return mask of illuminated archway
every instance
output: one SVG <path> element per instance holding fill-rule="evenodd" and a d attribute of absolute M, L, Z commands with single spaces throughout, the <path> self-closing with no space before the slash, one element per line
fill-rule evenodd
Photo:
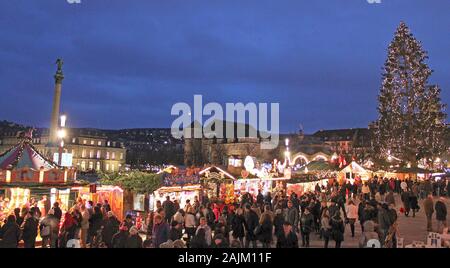
<path fill-rule="evenodd" d="M 325 155 L 320 154 L 316 155 L 313 159 L 313 161 L 328 161 L 328 159 Z"/>
<path fill-rule="evenodd" d="M 295 155 L 290 164 L 294 166 L 299 164 L 301 166 L 308 164 L 310 162 L 306 155 L 300 153 L 300 154 Z"/>

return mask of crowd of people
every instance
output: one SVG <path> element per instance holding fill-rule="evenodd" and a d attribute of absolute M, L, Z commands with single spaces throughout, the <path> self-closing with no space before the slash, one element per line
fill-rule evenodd
<path fill-rule="evenodd" d="M 420 211 L 419 200 L 424 199 L 423 205 L 427 220 L 427 229 L 432 232 L 433 217 L 436 213 L 437 230 L 441 230 L 447 226 L 447 211 L 444 194 L 449 194 L 448 183 L 426 181 L 421 183 L 410 180 L 401 181 L 397 179 L 375 178 L 364 183 L 360 180 L 343 184 L 329 183 L 326 187 L 317 185 L 314 192 L 307 192 L 300 195 L 292 192 L 289 196 L 283 191 L 271 194 L 259 192 L 256 196 L 246 193 L 241 196 L 239 203 L 226 205 L 220 202 L 211 202 L 207 196 L 187 201 L 183 208 L 178 201 L 168 198 L 163 202 L 158 202 L 155 209 L 142 218 L 127 215 L 122 222 L 114 215 L 107 200 L 97 204 L 80 198 L 76 202 L 67 212 L 63 213 L 57 201 L 43 213 L 37 206 L 17 208 L 6 219 L 0 230 L 0 247 L 17 247 L 22 240 L 25 248 L 35 248 L 38 235 L 42 238 L 42 247 L 61 248 L 67 247 L 96 248 L 270 248 L 287 248 L 310 247 L 312 234 L 321 240 L 325 248 L 330 247 L 341 248 L 343 244 L 346 230 L 355 238 L 358 222 L 362 233 L 359 238 L 359 247 L 370 247 L 369 241 L 378 241 L 382 247 L 396 248 L 398 233 L 398 218 L 402 213 L 406 217 L 414 216 Z M 401 195 L 402 208 L 398 210 L 395 195 Z M 436 203 L 433 196 L 440 196 Z"/>

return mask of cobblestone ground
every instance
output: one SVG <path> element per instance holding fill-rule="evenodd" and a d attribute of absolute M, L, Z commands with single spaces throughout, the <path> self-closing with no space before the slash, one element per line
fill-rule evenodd
<path fill-rule="evenodd" d="M 411 215 L 407 217 L 403 214 L 398 213 L 399 226 L 398 231 L 399 229 L 398 238 L 404 238 L 404 245 L 410 244 L 414 241 L 422 241 L 426 243 L 428 233 L 426 226 L 426 217 L 423 208 L 423 200 L 418 201 L 421 208 L 414 219 Z M 343 243 L 341 245 L 342 248 L 359 248 L 359 241 L 362 233 L 360 225 L 358 221 L 355 225 L 355 238 L 351 237 L 350 225 L 346 225 Z M 310 238 L 310 248 L 323 248 L 324 244 L 323 240 L 320 240 L 318 235 L 311 233 Z M 396 202 L 396 208 L 398 212 L 402 206 L 400 196 L 396 194 L 395 196 Z M 329 242 L 329 248 L 335 248 L 335 242 L 331 239 Z M 435 218 L 433 214 L 433 230 L 436 231 L 437 226 Z M 450 207 L 450 200 L 446 197 L 446 203 L 448 210 Z M 301 246 L 301 237 L 299 234 L 299 243 Z M 262 244 L 258 243 L 258 247 L 262 247 Z M 435 203 L 439 198 L 434 198 Z M 271 247 L 275 247 L 275 243 L 273 243 Z"/>
<path fill-rule="evenodd" d="M 425 213 L 423 209 L 423 200 L 419 201 L 421 209 L 417 214 L 415 218 L 407 217 L 403 214 L 398 213 L 399 215 L 399 233 L 398 237 L 404 238 L 404 244 L 406 245 L 410 244 L 414 241 L 422 241 L 426 242 L 428 233 L 426 227 L 426 218 Z M 361 236 L 361 227 L 358 221 L 355 227 L 355 236 L 353 239 L 351 236 L 350 226 L 346 225 L 345 235 L 345 239 L 342 245 L 343 248 L 355 248 L 359 247 L 358 243 Z M 323 248 L 323 241 L 319 240 L 319 236 L 311 233 L 311 240 L 310 244 L 312 248 Z M 399 195 L 396 195 L 396 201 L 397 211 L 399 211 L 402 206 L 401 200 Z M 435 214 L 433 217 L 433 229 L 435 230 L 437 226 L 436 225 Z M 450 208 L 450 201 L 447 197 L 446 202 L 447 208 Z M 329 247 L 334 247 L 334 241 L 330 241 Z M 437 198 L 434 199 L 437 201 Z"/>

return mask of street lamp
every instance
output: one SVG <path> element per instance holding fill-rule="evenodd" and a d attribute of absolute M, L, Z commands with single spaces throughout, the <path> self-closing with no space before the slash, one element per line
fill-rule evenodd
<path fill-rule="evenodd" d="M 58 131 L 57 135 L 60 140 L 58 156 L 58 165 L 61 166 L 62 164 L 62 156 L 64 144 L 64 139 L 66 136 L 66 132 L 64 128 L 65 128 L 67 118 L 68 117 L 64 114 L 60 116 L 60 128 Z"/>
<path fill-rule="evenodd" d="M 68 117 L 64 114 L 60 116 L 60 125 L 63 129 L 64 128 L 66 123 L 67 118 Z"/>

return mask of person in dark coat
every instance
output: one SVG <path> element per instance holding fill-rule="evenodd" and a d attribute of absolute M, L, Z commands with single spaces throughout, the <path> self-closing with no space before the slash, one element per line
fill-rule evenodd
<path fill-rule="evenodd" d="M 314 227 L 314 219 L 311 213 L 310 214 L 310 209 L 307 207 L 302 215 L 300 219 L 300 227 L 302 238 L 302 246 L 308 248 L 310 243 L 310 234 Z"/>
<path fill-rule="evenodd" d="M 22 216 L 21 215 L 21 209 L 19 208 L 15 208 L 14 211 L 15 218 L 16 220 L 16 224 L 19 226 L 21 226 L 24 221 L 24 217 Z"/>
<path fill-rule="evenodd" d="M 118 230 L 120 231 L 113 236 L 111 244 L 112 244 L 112 248 L 126 248 L 128 238 L 129 234 L 128 229 L 123 223 Z"/>
<path fill-rule="evenodd" d="M 358 205 L 358 218 L 360 222 L 362 232 L 364 232 L 364 228 L 365 216 L 364 210 L 366 205 L 366 201 L 363 199 Z"/>
<path fill-rule="evenodd" d="M 419 210 L 418 200 L 417 196 L 413 193 L 410 193 L 409 198 L 409 206 L 413 213 L 413 217 L 415 217 L 416 212 L 420 211 Z"/>
<path fill-rule="evenodd" d="M 441 229 L 447 227 L 447 208 L 445 203 L 445 199 L 444 197 L 440 197 L 440 199 L 436 202 L 435 207 L 436 216 L 438 232 L 441 232 Z"/>
<path fill-rule="evenodd" d="M 292 226 L 289 222 L 285 222 L 283 225 L 283 233 L 277 237 L 277 243 L 276 247 L 279 248 L 299 248 L 298 239 L 297 235 L 294 230 L 293 232 Z"/>
<path fill-rule="evenodd" d="M 259 189 L 258 194 L 256 198 L 256 202 L 258 205 L 258 206 L 262 207 L 264 204 L 264 197 L 261 191 Z"/>
<path fill-rule="evenodd" d="M 44 196 L 43 196 L 41 201 L 42 201 L 44 205 L 45 215 L 50 211 L 51 207 L 51 203 L 50 198 L 49 200 L 45 194 Z"/>
<path fill-rule="evenodd" d="M 259 218 L 256 212 L 254 212 L 249 204 L 247 204 L 245 210 L 245 222 L 246 236 L 245 247 L 248 249 L 251 241 L 252 243 L 253 248 L 257 248 L 257 238 L 254 232 L 257 227 L 258 227 L 259 223 Z"/>
<path fill-rule="evenodd" d="M 291 200 L 289 201 L 288 202 L 288 209 L 286 217 L 286 219 L 291 225 L 294 231 L 297 232 L 298 228 L 299 218 L 299 214 L 298 210 L 294 205 L 294 204 Z M 306 201 L 305 202 L 306 204 Z M 306 209 L 306 206 L 305 207 Z"/>
<path fill-rule="evenodd" d="M 410 193 L 409 191 L 405 191 L 401 194 L 401 198 L 404 208 L 405 212 L 405 216 L 408 217 L 409 217 L 410 209 Z"/>
<path fill-rule="evenodd" d="M 25 220 L 22 226 L 22 238 L 24 242 L 24 247 L 27 248 L 35 248 L 35 244 L 37 235 L 38 235 L 38 231 L 39 221 L 33 216 L 31 212 L 30 212 L 25 216 Z"/>
<path fill-rule="evenodd" d="M 272 209 L 272 197 L 270 192 L 268 192 L 264 198 L 264 201 L 265 205 L 269 205 Z"/>
<path fill-rule="evenodd" d="M 108 201 L 108 200 L 105 199 L 103 204 L 102 206 L 105 212 L 107 213 L 111 211 L 111 207 Z"/>
<path fill-rule="evenodd" d="M 103 215 L 101 211 L 101 208 L 97 206 L 95 206 L 94 209 L 94 214 L 90 217 L 89 222 L 89 229 L 88 233 L 90 238 L 89 241 L 92 242 L 95 238 L 97 236 L 97 232 L 101 229 L 101 227 L 103 224 Z"/>
<path fill-rule="evenodd" d="M 21 232 L 20 231 L 20 227 L 17 225 L 15 216 L 13 215 L 9 215 L 7 219 L 5 224 L 1 227 L 0 232 L 0 248 L 17 248 L 18 246 Z"/>
<path fill-rule="evenodd" d="M 215 235 L 213 239 L 212 248 L 220 248 L 224 249 L 229 248 L 229 244 L 227 240 L 223 235 L 224 234 L 220 233 L 216 235 Z"/>
<path fill-rule="evenodd" d="M 159 246 L 163 243 L 167 242 L 167 241 L 169 237 L 169 230 L 170 228 L 167 222 L 162 219 L 161 215 L 157 214 L 155 217 L 152 235 L 152 238 L 155 248 L 159 248 Z"/>
<path fill-rule="evenodd" d="M 262 222 L 256 234 L 258 238 L 259 241 L 263 244 L 263 248 L 270 248 L 270 245 L 272 241 L 272 236 L 273 226 L 271 218 L 269 214 L 264 214 L 261 222 Z"/>
<path fill-rule="evenodd" d="M 183 235 L 182 230 L 182 224 L 174 220 L 171 224 L 171 228 L 169 232 L 169 240 L 175 241 L 181 239 Z"/>
<path fill-rule="evenodd" d="M 54 215 L 54 213 L 53 209 L 50 209 L 50 210 L 46 216 L 41 220 L 40 225 L 40 232 L 42 239 L 42 247 L 47 247 L 48 245 L 52 248 L 57 248 L 58 243 L 59 227 L 59 223 L 57 219 Z"/>
<path fill-rule="evenodd" d="M 233 218 L 231 223 L 232 235 L 234 239 L 238 239 L 240 241 L 241 245 L 242 248 L 244 245 L 243 243 L 245 235 L 245 219 L 243 215 L 243 212 L 241 208 L 239 208 L 238 210 L 237 208 L 236 214 Z"/>
<path fill-rule="evenodd" d="M 275 232 L 275 236 L 277 236 L 282 235 L 283 231 L 283 225 L 285 221 L 282 212 L 280 208 L 279 210 L 275 211 L 275 215 L 273 223 L 274 224 Z"/>
<path fill-rule="evenodd" d="M 378 207 L 378 228 L 381 244 L 382 242 L 383 245 L 390 227 L 393 223 L 391 218 L 390 218 L 388 205 L 386 204 L 379 204 Z"/>
<path fill-rule="evenodd" d="M 169 224 L 171 221 L 173 216 L 175 215 L 176 211 L 174 203 L 171 201 L 169 196 L 167 196 L 166 199 L 167 200 L 163 202 L 162 206 L 164 210 L 165 214 L 165 219 Z"/>
<path fill-rule="evenodd" d="M 143 241 L 141 237 L 139 236 L 137 227 L 133 226 L 130 230 L 129 233 L 130 233 L 127 239 L 125 244 L 125 248 L 142 248 L 143 246 Z"/>
<path fill-rule="evenodd" d="M 331 231 L 333 240 L 335 240 L 336 244 L 335 245 L 336 248 L 340 248 L 343 241 L 344 241 L 344 237 L 345 227 L 344 223 L 339 213 L 336 213 L 331 219 L 330 223 L 331 227 Z"/>
<path fill-rule="evenodd" d="M 219 217 L 219 220 L 215 227 L 215 234 L 222 234 L 225 240 L 228 240 L 225 242 L 229 242 L 229 235 L 231 230 L 230 229 L 231 225 L 228 225 L 226 220 L 223 216 Z"/>
<path fill-rule="evenodd" d="M 190 243 L 190 248 L 194 248 L 203 249 L 208 248 L 208 245 L 206 239 L 206 232 L 204 228 L 200 228 L 191 240 Z"/>
<path fill-rule="evenodd" d="M 114 215 L 111 211 L 109 212 L 108 213 L 108 217 L 105 221 L 104 223 L 104 227 L 102 231 L 102 235 L 103 241 L 106 245 L 109 248 L 113 248 L 112 239 L 115 234 L 119 232 L 120 223 L 118 219 L 114 216 Z"/>
<path fill-rule="evenodd" d="M 61 221 L 62 215 L 62 211 L 59 206 L 59 203 L 57 202 L 56 201 L 53 205 L 52 210 L 53 208 L 54 214 L 54 215 L 58 221 L 59 222 Z"/>
<path fill-rule="evenodd" d="M 127 214 L 125 220 L 123 224 L 128 228 L 129 231 L 134 224 L 133 223 L 133 219 L 132 215 L 128 214 L 128 216 Z"/>

